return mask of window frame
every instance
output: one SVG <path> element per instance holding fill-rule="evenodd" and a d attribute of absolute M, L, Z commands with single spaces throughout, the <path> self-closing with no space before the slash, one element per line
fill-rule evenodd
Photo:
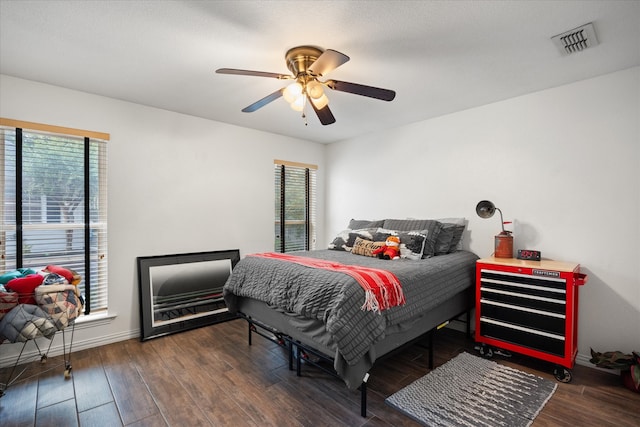
<path fill-rule="evenodd" d="M 26 260 L 23 251 L 23 230 L 41 230 L 47 232 L 57 229 L 72 230 L 84 229 L 82 234 L 84 247 L 79 255 L 85 272 L 81 285 L 84 289 L 84 315 L 92 313 L 92 287 L 96 298 L 100 297 L 103 303 L 94 311 L 106 311 L 108 307 L 108 275 L 107 254 L 107 143 L 111 136 L 106 133 L 0 118 L 0 124 L 3 133 L 15 131 L 15 200 L 15 225 L 5 222 L 5 216 L 10 210 L 5 210 L 5 170 L 6 164 L 5 149 L 0 150 L 0 159 L 3 173 L 0 178 L 0 217 L 3 234 L 15 227 L 16 240 L 15 247 L 15 266 L 21 268 Z M 25 210 L 22 187 L 24 161 L 22 148 L 23 132 L 66 138 L 71 142 L 81 143 L 83 170 L 83 211 L 78 214 L 83 218 L 80 222 L 71 222 L 59 223 L 46 221 L 41 225 L 24 222 L 23 216 Z M 95 171 L 97 178 L 97 212 L 92 223 L 91 193 L 91 175 Z M 1 244 L 3 270 L 6 266 L 7 242 L 3 238 Z M 92 254 L 92 232 L 98 240 Z M 99 169 L 91 168 L 92 155 L 96 157 L 95 165 Z M 45 255 L 41 258 L 46 260 L 49 255 Z M 94 272 L 96 280 L 92 279 Z M 94 269 L 92 263 L 96 264 Z"/>
<path fill-rule="evenodd" d="M 275 159 L 274 162 L 274 179 L 280 182 L 273 182 L 276 187 L 275 198 L 275 225 L 277 230 L 274 241 L 274 249 L 283 253 L 287 251 L 286 229 L 288 225 L 304 224 L 304 237 L 305 241 L 302 249 L 307 250 L 315 250 L 316 238 L 317 175 L 317 165 L 295 162 L 280 160 Z M 298 185 L 297 189 L 302 189 L 299 182 L 287 181 L 287 170 L 293 170 L 297 172 L 304 172 L 305 176 L 303 185 L 305 193 L 304 212 L 304 219 L 286 219 L 287 206 L 286 191 L 288 185 Z M 302 248 L 294 248 L 289 251 L 299 250 Z"/>

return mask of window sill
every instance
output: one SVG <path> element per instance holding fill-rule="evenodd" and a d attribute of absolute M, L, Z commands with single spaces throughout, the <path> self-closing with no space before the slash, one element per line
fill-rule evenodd
<path fill-rule="evenodd" d="M 75 322 L 75 329 L 85 329 L 97 326 L 101 326 L 106 325 L 112 322 L 117 316 L 117 314 L 105 313 L 100 313 L 96 314 L 84 315 L 77 318 Z"/>

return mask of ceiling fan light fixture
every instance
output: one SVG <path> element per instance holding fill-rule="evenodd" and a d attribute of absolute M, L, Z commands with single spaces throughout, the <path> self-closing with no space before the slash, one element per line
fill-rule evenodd
<path fill-rule="evenodd" d="M 311 96 L 311 100 L 314 105 L 319 111 L 328 105 L 329 101 L 328 97 L 323 93 L 321 97 L 317 98 L 315 98 L 310 95 Z"/>
<path fill-rule="evenodd" d="M 291 102 L 290 105 L 292 109 L 299 112 L 303 111 L 305 103 L 305 96 L 301 94 Z"/>
<path fill-rule="evenodd" d="M 297 81 L 287 86 L 283 91 L 283 96 L 285 100 L 289 103 L 293 102 L 302 95 L 303 89 L 302 85 Z"/>
<path fill-rule="evenodd" d="M 312 80 L 307 84 L 306 89 L 309 96 L 313 99 L 318 99 L 322 98 L 324 94 L 324 90 L 323 89 L 322 84 L 315 80 Z"/>

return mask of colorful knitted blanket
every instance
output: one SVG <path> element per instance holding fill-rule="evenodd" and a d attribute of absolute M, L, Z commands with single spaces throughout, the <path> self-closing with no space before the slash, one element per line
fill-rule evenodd
<path fill-rule="evenodd" d="M 316 268 L 339 272 L 353 277 L 361 286 L 365 292 L 365 301 L 361 309 L 369 311 L 378 312 L 393 307 L 405 304 L 405 299 L 400 282 L 394 274 L 385 270 L 354 265 L 350 265 L 318 259 L 291 255 L 284 253 L 267 252 L 269 253 L 252 254 L 248 256 L 260 257 L 274 259 L 296 263 L 307 267 Z"/>

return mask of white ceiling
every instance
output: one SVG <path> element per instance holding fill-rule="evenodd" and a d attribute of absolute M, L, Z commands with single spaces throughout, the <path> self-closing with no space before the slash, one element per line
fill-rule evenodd
<path fill-rule="evenodd" d="M 434 117 L 640 65 L 640 1 L 224 1 L 20 1 L 0 0 L 0 73 L 237 125 L 319 142 L 327 143 Z M 284 86 L 285 82 L 275 79 L 215 74 L 216 68 L 227 67 L 289 74 L 283 56 L 290 47 L 307 44 L 333 49 L 349 55 L 351 59 L 326 77 L 396 90 L 397 96 L 391 103 L 329 90 L 330 107 L 338 122 L 322 127 L 311 110 L 306 127 L 302 118 L 280 99 L 251 114 L 239 110 Z M 552 36 L 590 22 L 594 24 L 600 45 L 563 58 L 550 40 Z"/>

